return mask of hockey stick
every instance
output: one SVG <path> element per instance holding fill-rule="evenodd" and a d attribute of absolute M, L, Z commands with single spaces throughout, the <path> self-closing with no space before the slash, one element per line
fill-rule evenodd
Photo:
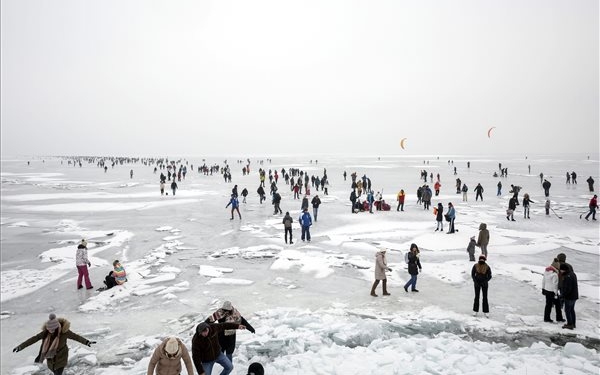
<path fill-rule="evenodd" d="M 554 210 L 555 209 L 550 208 L 553 213 L 560 219 L 562 219 L 562 217 L 557 214 Z"/>

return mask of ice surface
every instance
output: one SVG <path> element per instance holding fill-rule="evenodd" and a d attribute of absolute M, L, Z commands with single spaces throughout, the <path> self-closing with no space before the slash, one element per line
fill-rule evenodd
<path fill-rule="evenodd" d="M 600 186 L 598 156 L 589 162 L 582 156 L 531 156 L 527 157 L 457 156 L 453 165 L 445 158 L 319 157 L 319 165 L 294 157 L 273 158 L 272 164 L 252 160 L 253 173 L 242 177 L 240 165 L 232 165 L 233 183 L 250 191 L 246 204 L 241 205 L 242 220 L 229 221 L 230 210 L 224 208 L 233 184 L 224 183 L 219 174 L 204 176 L 190 171 L 175 196 L 160 196 L 153 167 L 138 164 L 117 166 L 106 173 L 92 164 L 77 168 L 61 166 L 57 158 L 30 165 L 18 158 L 2 161 L 2 262 L 0 291 L 2 331 L 2 373 L 32 375 L 42 371 L 32 363 L 37 351 L 35 345 L 14 355 L 10 349 L 36 332 L 51 311 L 70 320 L 74 331 L 99 343 L 89 348 L 70 341 L 70 362 L 67 370 L 78 374 L 145 374 L 152 351 L 165 336 L 178 335 L 190 347 L 194 326 L 229 299 L 257 331 L 239 331 L 234 374 L 244 374 L 249 362 L 261 361 L 269 374 L 387 374 L 415 373 L 452 374 L 474 373 L 499 374 L 599 373 L 600 323 L 599 238 L 598 223 L 578 218 L 586 209 L 590 196 L 585 179 L 592 174 Z M 256 194 L 260 166 L 279 170 L 293 166 L 320 176 L 326 167 L 330 181 L 329 195 L 310 189 L 322 199 L 318 221 L 311 227 L 312 242 L 301 242 L 298 222 L 294 223 L 292 246 L 283 241 L 282 215 L 274 215 L 269 199 L 261 205 Z M 577 329 L 566 332 L 557 324 L 543 323 L 544 298 L 540 292 L 543 270 L 562 251 L 578 275 L 580 299 L 576 302 Z M 494 274 L 490 286 L 490 317 L 472 317 L 473 290 L 466 247 L 482 221 L 487 223 L 491 236 L 488 260 Z M 431 201 L 456 204 L 458 233 L 435 232 L 435 216 L 415 203 L 420 169 L 441 173 L 442 193 Z M 100 287 L 114 260 L 119 258 L 127 270 L 128 282 L 103 292 L 76 290 L 75 249 L 80 239 L 87 238 L 94 288 Z M 371 177 L 374 191 L 382 191 L 393 211 L 351 214 L 348 200 L 350 179 L 343 181 L 343 170 Z M 375 298 L 368 295 L 374 276 L 375 251 L 388 248 L 388 287 L 392 296 Z M 522 207 L 517 208 L 516 223 L 505 220 L 510 184 L 520 185 L 533 199 L 531 219 L 522 219 Z M 418 293 L 405 293 L 402 287 L 409 277 L 402 257 L 412 242 L 419 245 L 423 269 L 417 280 Z M 459 177 L 472 188 L 480 181 L 485 188 L 484 201 L 476 202 L 471 191 L 467 203 L 454 193 L 454 178 Z M 544 214 L 539 172 L 550 178 L 552 207 L 563 219 Z M 297 219 L 301 201 L 294 199 L 288 185 L 281 178 L 282 209 Z M 407 192 L 404 212 L 396 212 L 395 195 L 401 187 Z M 509 167 L 509 178 L 492 178 L 498 162 Z M 577 170 L 579 185 L 564 184 L 565 171 Z M 503 195 L 496 197 L 497 180 L 503 181 Z M 129 180 L 128 170 L 135 169 L 134 181 Z M 458 177 L 452 174 L 453 166 L 458 166 Z M 188 162 L 200 166 L 198 158 Z"/>

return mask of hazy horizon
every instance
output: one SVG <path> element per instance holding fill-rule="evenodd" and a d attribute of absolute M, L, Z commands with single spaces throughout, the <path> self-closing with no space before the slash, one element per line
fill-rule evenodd
<path fill-rule="evenodd" d="M 391 0 L 374 3 L 351 3 L 339 0 L 295 3 L 270 0 L 254 2 L 131 2 L 26 1 L 2 1 L 1 121 L 2 157 L 10 155 L 305 155 L 332 154 L 389 155 L 496 154 L 599 153 L 599 2 L 519 1 L 490 2 L 472 1 L 418 3 Z"/>

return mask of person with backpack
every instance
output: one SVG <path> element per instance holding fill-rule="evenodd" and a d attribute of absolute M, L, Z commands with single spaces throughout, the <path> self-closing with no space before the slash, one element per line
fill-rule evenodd
<path fill-rule="evenodd" d="M 479 257 L 479 261 L 472 267 L 471 274 L 474 284 L 475 296 L 473 306 L 473 316 L 477 316 L 479 311 L 479 302 L 480 292 L 482 295 L 482 307 L 485 317 L 489 317 L 488 288 L 488 283 L 492 276 L 492 270 L 486 262 L 486 256 L 482 254 Z"/>
<path fill-rule="evenodd" d="M 405 292 L 408 292 L 408 287 L 410 286 L 412 292 L 420 292 L 416 289 L 417 277 L 419 272 L 422 268 L 420 261 L 420 254 L 417 244 L 412 243 L 410 247 L 410 251 L 405 254 L 405 260 L 408 265 L 408 271 L 411 277 L 404 286 Z"/>
<path fill-rule="evenodd" d="M 302 241 L 305 241 L 305 239 L 309 242 L 311 241 L 310 228 L 312 224 L 312 219 L 307 207 L 305 208 L 304 208 L 299 217 L 299 222 L 301 226 L 302 231 L 301 238 Z"/>
<path fill-rule="evenodd" d="M 293 245 L 292 236 L 292 228 L 293 220 L 289 213 L 290 212 L 286 212 L 282 222 L 284 226 L 284 237 L 286 245 L 288 242 L 288 232 L 289 234 L 289 243 Z"/>
<path fill-rule="evenodd" d="M 237 198 L 234 194 L 232 194 L 229 202 L 226 206 L 225 208 L 228 208 L 231 204 L 231 216 L 230 220 L 234 220 L 234 211 L 238 211 L 237 212 L 241 221 L 241 214 L 239 210 L 239 202 Z"/>
<path fill-rule="evenodd" d="M 375 280 L 372 286 L 371 290 L 370 295 L 374 297 L 378 297 L 375 291 L 380 281 L 382 281 L 382 287 L 384 296 L 390 295 L 387 290 L 387 278 L 385 272 L 391 270 L 387 265 L 386 253 L 386 249 L 381 249 L 377 251 L 375 258 L 376 258 L 375 267 Z"/>

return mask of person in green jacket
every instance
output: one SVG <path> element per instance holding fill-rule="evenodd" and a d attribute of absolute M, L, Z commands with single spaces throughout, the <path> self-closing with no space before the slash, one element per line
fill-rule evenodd
<path fill-rule="evenodd" d="M 55 314 L 51 313 L 48 320 L 44 325 L 39 333 L 26 340 L 14 348 L 12 352 L 18 352 L 35 343 L 42 340 L 38 356 L 34 359 L 36 363 L 42 363 L 46 359 L 48 368 L 52 371 L 54 375 L 62 375 L 65 368 L 68 362 L 68 354 L 67 339 L 75 340 L 85 345 L 90 346 L 97 342 L 88 340 L 70 330 L 70 322 L 64 318 L 57 318 Z"/>

